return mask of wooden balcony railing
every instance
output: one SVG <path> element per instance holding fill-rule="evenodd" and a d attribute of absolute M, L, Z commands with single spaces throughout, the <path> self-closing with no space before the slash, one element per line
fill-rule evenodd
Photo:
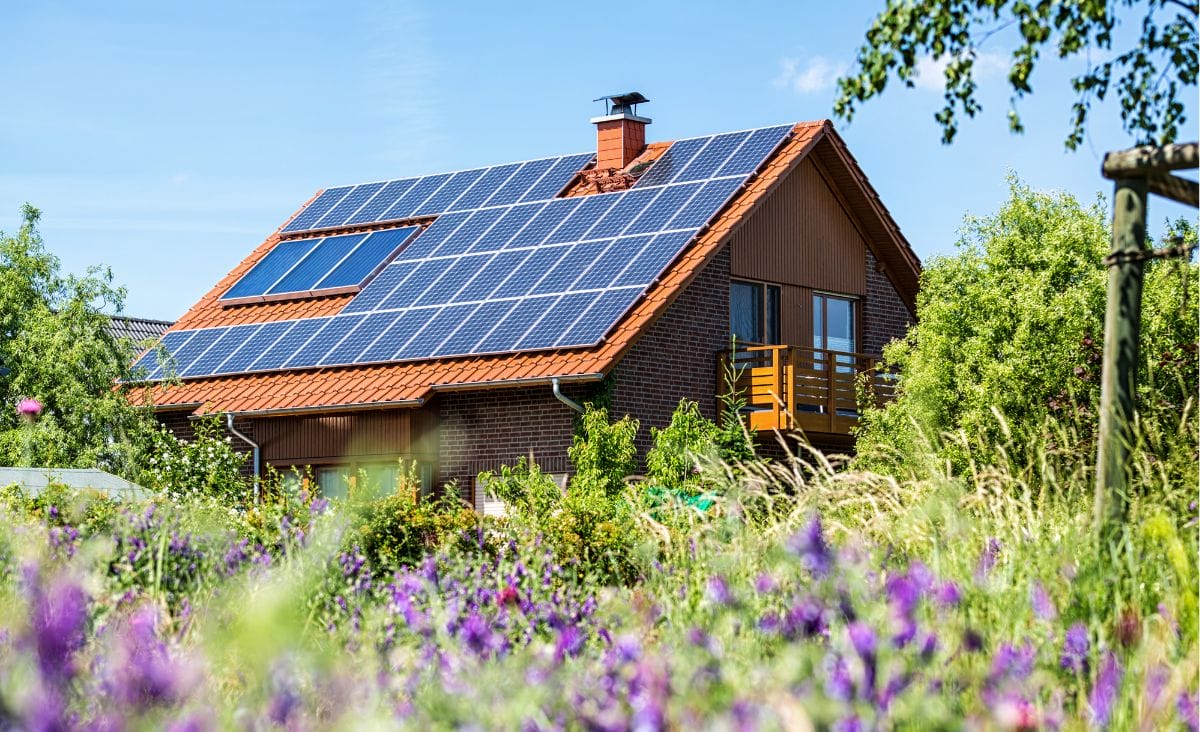
<path fill-rule="evenodd" d="M 858 386 L 861 380 L 869 398 L 879 405 L 895 397 L 896 374 L 879 370 L 878 358 L 867 355 L 788 345 L 742 346 L 720 354 L 723 376 L 731 368 L 734 375 L 734 387 L 746 402 L 745 415 L 748 428 L 756 430 L 801 430 L 807 433 L 849 434 L 859 419 Z"/>

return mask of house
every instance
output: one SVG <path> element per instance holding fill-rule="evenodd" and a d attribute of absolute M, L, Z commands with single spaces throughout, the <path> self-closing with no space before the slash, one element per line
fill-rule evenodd
<path fill-rule="evenodd" d="M 465 497 L 479 500 L 476 474 L 531 454 L 547 472 L 566 473 L 576 403 L 604 395 L 614 413 L 640 419 L 639 450 L 649 447 L 649 426 L 665 426 L 681 397 L 697 400 L 706 416 L 717 417 L 721 362 L 735 364 L 748 403 L 748 425 L 760 431 L 803 429 L 816 446 L 845 448 L 856 417 L 855 380 L 913 318 L 920 263 L 830 121 L 807 122 L 665 142 L 646 142 L 649 120 L 636 112 L 645 99 L 636 93 L 605 98 L 606 114 L 595 118 L 595 151 L 434 175 L 330 188 L 318 192 L 170 328 L 161 341 L 167 362 L 148 352 L 140 361 L 160 419 L 184 436 L 197 415 L 223 415 L 242 443 L 255 445 L 258 467 L 312 466 L 323 490 L 334 492 L 346 472 L 364 469 L 386 479 L 400 457 L 417 461 L 425 485 L 455 484 Z M 891 382 L 875 374 L 879 398 L 884 398 Z"/>
<path fill-rule="evenodd" d="M 108 332 L 114 339 L 131 341 L 137 347 L 136 354 L 140 354 L 148 344 L 152 344 L 161 338 L 167 329 L 174 325 L 169 321 L 134 317 L 130 316 L 110 315 L 107 327 Z"/>

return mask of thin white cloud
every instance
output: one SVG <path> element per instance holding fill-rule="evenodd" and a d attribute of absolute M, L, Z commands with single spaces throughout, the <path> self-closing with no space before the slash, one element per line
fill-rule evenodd
<path fill-rule="evenodd" d="M 788 89 L 800 94 L 809 94 L 826 90 L 832 88 L 838 78 L 846 73 L 848 66 L 845 62 L 835 62 L 822 56 L 816 56 L 803 60 L 796 58 L 784 58 L 779 61 L 779 73 L 772 83 L 776 87 Z"/>
<path fill-rule="evenodd" d="M 936 59 L 930 56 L 921 57 L 917 62 L 913 82 L 917 88 L 936 91 L 941 91 L 945 84 L 945 71 L 952 57 L 947 55 Z M 1005 54 L 993 52 L 976 52 L 973 71 L 976 83 L 1007 74 L 1010 59 Z"/>

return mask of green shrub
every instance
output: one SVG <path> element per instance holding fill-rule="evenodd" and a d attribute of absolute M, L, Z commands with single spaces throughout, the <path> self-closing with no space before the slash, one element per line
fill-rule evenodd
<path fill-rule="evenodd" d="M 580 419 L 580 428 L 574 437 L 572 446 L 567 451 L 577 476 L 587 476 L 587 480 L 594 481 L 609 498 L 619 496 L 623 490 L 625 478 L 633 473 L 637 468 L 635 440 L 639 422 L 627 415 L 618 421 L 610 423 L 607 409 L 588 406 Z"/>
<path fill-rule="evenodd" d="M 357 546 L 376 571 L 417 564 L 424 556 L 434 553 L 448 543 L 457 542 L 479 525 L 480 516 L 455 494 L 445 493 L 437 499 L 421 501 L 413 493 L 405 491 L 356 506 L 354 510 L 355 526 L 347 537 L 347 546 Z"/>
<path fill-rule="evenodd" d="M 222 426 L 216 417 L 198 420 L 195 424 L 195 435 L 191 441 L 181 440 L 161 425 L 154 436 L 153 447 L 143 479 L 152 488 L 175 500 L 185 500 L 195 497 L 209 497 L 223 500 L 236 507 L 246 506 L 252 497 L 249 484 L 240 472 L 247 458 L 245 454 L 234 451 L 230 438 L 224 435 Z"/>
<path fill-rule="evenodd" d="M 718 457 L 720 428 L 702 415 L 696 402 L 682 399 L 673 414 L 671 423 L 664 429 L 651 428 L 653 447 L 648 451 L 646 460 L 649 479 L 662 487 L 692 492 L 697 486 L 701 464 L 712 461 Z"/>

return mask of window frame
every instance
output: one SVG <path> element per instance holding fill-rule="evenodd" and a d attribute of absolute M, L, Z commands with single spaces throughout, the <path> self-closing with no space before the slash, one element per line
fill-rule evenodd
<path fill-rule="evenodd" d="M 757 321 L 758 337 L 754 340 L 741 342 L 750 345 L 783 345 L 782 330 L 783 309 L 782 304 L 782 284 L 736 277 L 730 277 L 730 303 L 728 317 L 728 326 L 731 339 L 734 338 L 733 317 L 733 299 L 734 285 L 748 285 L 758 289 L 757 302 L 758 308 Z"/>

